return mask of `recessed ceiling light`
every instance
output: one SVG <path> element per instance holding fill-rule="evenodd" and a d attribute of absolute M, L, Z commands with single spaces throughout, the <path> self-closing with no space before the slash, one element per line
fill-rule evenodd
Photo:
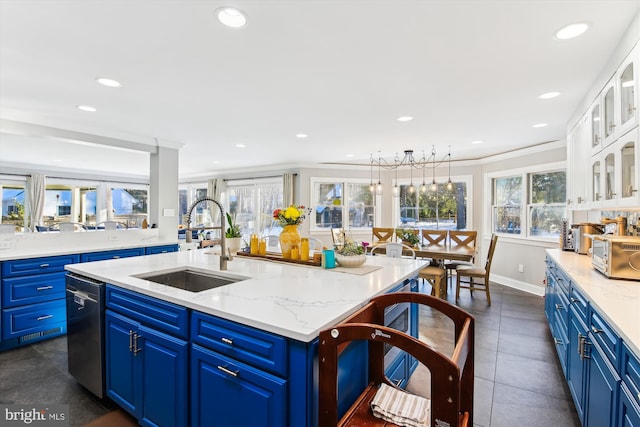
<path fill-rule="evenodd" d="M 239 148 L 244 148 L 247 146 L 244 144 L 236 144 L 235 146 Z"/>
<path fill-rule="evenodd" d="M 85 105 L 78 105 L 77 108 L 83 111 L 88 112 L 96 112 L 97 110 L 96 108 L 91 106 Z"/>
<path fill-rule="evenodd" d="M 583 22 L 581 23 L 577 23 L 571 24 L 562 28 L 555 33 L 554 38 L 561 40 L 565 40 L 577 37 L 587 31 L 589 27 L 588 23 Z"/>
<path fill-rule="evenodd" d="M 413 120 L 413 117 L 411 116 L 401 116 L 400 118 L 399 116 L 397 120 L 401 122 L 405 122 Z"/>
<path fill-rule="evenodd" d="M 540 95 L 539 98 L 542 99 L 549 99 L 554 98 L 560 95 L 560 92 L 554 91 L 550 92 L 548 92 Z"/>
<path fill-rule="evenodd" d="M 547 125 L 547 123 L 540 123 L 532 125 L 533 128 L 539 128 L 546 127 Z"/>
<path fill-rule="evenodd" d="M 476 141 L 471 141 L 471 144 L 481 144 L 484 142 L 480 140 L 474 140 Z"/>
<path fill-rule="evenodd" d="M 295 135 L 298 138 L 307 138 L 308 136 L 308 134 L 303 133 L 299 133 Z"/>
<path fill-rule="evenodd" d="M 218 19 L 221 23 L 229 27 L 234 28 L 243 28 L 246 24 L 246 18 L 243 12 L 235 8 L 231 7 L 224 7 L 216 11 Z"/>
<path fill-rule="evenodd" d="M 121 83 L 116 80 L 108 78 L 95 78 L 98 83 L 109 87 L 118 88 L 122 86 Z"/>

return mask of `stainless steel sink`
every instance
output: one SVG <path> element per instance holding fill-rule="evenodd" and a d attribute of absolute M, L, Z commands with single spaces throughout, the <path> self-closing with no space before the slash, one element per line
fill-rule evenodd
<path fill-rule="evenodd" d="M 206 290 L 212 289 L 249 279 L 249 277 L 240 276 L 226 273 L 215 273 L 200 271 L 188 268 L 183 269 L 148 273 L 140 275 L 136 275 L 135 277 L 168 286 L 193 292 L 200 292 Z"/>

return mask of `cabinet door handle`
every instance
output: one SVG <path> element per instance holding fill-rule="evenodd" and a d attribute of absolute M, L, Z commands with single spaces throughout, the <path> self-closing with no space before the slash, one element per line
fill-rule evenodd
<path fill-rule="evenodd" d="M 564 308 L 561 304 L 557 304 L 556 302 L 555 307 L 555 309 L 558 310 L 560 310 Z"/>
<path fill-rule="evenodd" d="M 563 343 L 561 339 L 554 337 L 554 343 L 557 345 L 562 345 Z"/>
<path fill-rule="evenodd" d="M 129 332 L 129 351 L 132 351 L 133 349 L 133 335 L 134 333 L 131 329 Z"/>
<path fill-rule="evenodd" d="M 573 297 L 570 298 L 571 303 L 573 303 L 577 302 L 577 299 Z"/>
<path fill-rule="evenodd" d="M 55 317 L 54 316 L 50 314 L 48 315 L 46 315 L 38 317 L 37 318 L 36 320 L 38 321 L 45 320 L 51 318 Z"/>
<path fill-rule="evenodd" d="M 224 343 L 229 345 L 233 345 L 233 340 L 225 337 L 223 337 L 222 336 L 221 341 Z"/>
<path fill-rule="evenodd" d="M 233 377 L 238 377 L 239 371 L 240 370 L 234 371 L 232 371 L 229 369 L 227 367 L 218 365 L 217 368 L 221 371 Z"/>
<path fill-rule="evenodd" d="M 579 333 L 578 331 L 577 337 L 578 341 L 577 348 L 577 352 L 580 356 L 581 360 L 583 355 L 582 335 L 580 332 Z"/>
<path fill-rule="evenodd" d="M 141 351 L 143 349 L 138 347 L 138 338 L 141 336 L 136 333 L 134 333 L 133 336 L 133 350 L 134 356 L 137 356 L 137 353 Z"/>
<path fill-rule="evenodd" d="M 50 285 L 47 286 L 37 287 L 36 289 L 37 291 L 41 291 L 51 289 L 54 287 Z"/>
<path fill-rule="evenodd" d="M 582 336 L 580 341 L 581 353 L 580 358 L 583 359 L 590 359 L 590 357 L 587 353 L 587 347 L 586 347 L 589 343 L 587 342 L 587 338 L 586 336 Z"/>
<path fill-rule="evenodd" d="M 594 326 L 592 326 L 592 332 L 596 334 L 598 333 L 602 333 L 603 331 L 603 329 L 599 329 Z"/>

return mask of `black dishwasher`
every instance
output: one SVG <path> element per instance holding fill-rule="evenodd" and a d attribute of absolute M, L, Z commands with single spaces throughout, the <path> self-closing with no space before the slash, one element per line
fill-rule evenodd
<path fill-rule="evenodd" d="M 70 373 L 76 380 L 80 384 L 100 398 L 105 396 L 104 328 L 104 283 L 87 278 L 67 273 L 66 278 L 67 341 L 68 345 L 68 368 Z"/>

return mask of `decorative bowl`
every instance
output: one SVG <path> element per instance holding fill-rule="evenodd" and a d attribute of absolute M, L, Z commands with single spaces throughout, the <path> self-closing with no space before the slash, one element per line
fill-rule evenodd
<path fill-rule="evenodd" d="M 336 260 L 340 266 L 345 267 L 356 267 L 360 266 L 365 263 L 366 259 L 366 254 L 354 255 L 341 255 L 336 253 Z"/>

